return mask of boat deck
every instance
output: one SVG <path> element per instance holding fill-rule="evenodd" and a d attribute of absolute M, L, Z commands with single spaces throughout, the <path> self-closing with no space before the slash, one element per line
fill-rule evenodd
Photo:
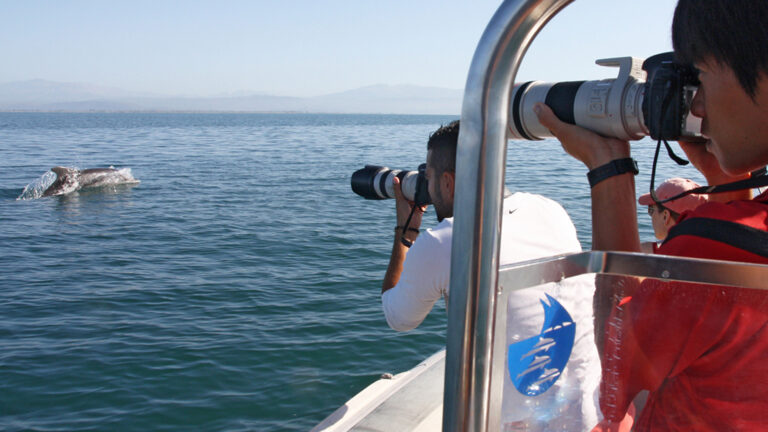
<path fill-rule="evenodd" d="M 385 376 L 370 385 L 312 429 L 312 432 L 355 431 L 377 432 L 392 431 L 442 431 L 442 417 L 445 362 L 445 350 L 441 350 L 428 358 L 412 369 L 393 376 Z"/>

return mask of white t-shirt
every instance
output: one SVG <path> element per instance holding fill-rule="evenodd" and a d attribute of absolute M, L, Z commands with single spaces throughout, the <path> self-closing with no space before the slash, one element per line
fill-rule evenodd
<path fill-rule="evenodd" d="M 597 396 L 600 374 L 599 361 L 594 343 L 592 319 L 592 300 L 594 289 L 594 276 L 516 291 L 511 294 L 507 306 L 507 346 L 519 341 L 538 336 L 542 331 L 544 316 L 543 300 L 548 303 L 547 294 L 561 304 L 576 325 L 575 340 L 568 363 L 551 388 L 537 396 L 525 396 L 516 389 L 509 376 L 509 368 L 505 368 L 505 376 L 502 421 L 506 429 L 535 431 L 588 429 L 598 423 Z M 441 296 L 449 303 L 449 283 L 453 218 L 447 218 L 435 227 L 422 233 L 408 251 L 400 279 L 396 286 L 382 294 L 382 305 L 388 325 L 398 331 L 410 330 L 418 326 Z M 528 260 L 581 251 L 575 228 L 566 212 L 558 203 L 539 195 L 518 192 L 504 199 L 501 237 L 500 264 L 505 265 Z"/>

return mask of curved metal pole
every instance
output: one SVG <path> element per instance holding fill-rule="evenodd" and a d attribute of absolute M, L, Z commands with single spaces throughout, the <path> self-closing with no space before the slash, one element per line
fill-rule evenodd
<path fill-rule="evenodd" d="M 457 153 L 457 173 L 451 265 L 450 296 L 443 423 L 443 431 L 484 431 L 499 424 L 499 412 L 489 412 L 493 337 L 493 315 L 497 293 L 499 245 L 505 164 L 509 95 L 519 63 L 534 36 L 549 19 L 572 0 L 507 0 L 500 6 L 487 27 L 475 52 L 465 88 Z"/>

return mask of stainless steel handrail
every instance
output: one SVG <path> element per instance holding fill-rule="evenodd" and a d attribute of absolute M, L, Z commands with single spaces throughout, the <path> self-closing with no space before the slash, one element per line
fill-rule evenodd
<path fill-rule="evenodd" d="M 443 427 L 445 431 L 486 431 L 489 426 L 490 381 L 491 377 L 494 311 L 497 294 L 498 262 L 508 117 L 509 95 L 519 63 L 533 38 L 549 19 L 573 0 L 507 0 L 500 6 L 487 27 L 475 51 L 464 93 L 457 158 L 457 174 L 451 266 L 451 305 L 449 309 Z"/>
<path fill-rule="evenodd" d="M 504 292 L 531 287 L 589 273 L 651 278 L 667 281 L 720 285 L 744 288 L 768 290 L 768 265 L 753 264 L 737 262 L 620 252 L 590 251 L 524 262 L 504 266 L 499 269 L 499 285 Z"/>

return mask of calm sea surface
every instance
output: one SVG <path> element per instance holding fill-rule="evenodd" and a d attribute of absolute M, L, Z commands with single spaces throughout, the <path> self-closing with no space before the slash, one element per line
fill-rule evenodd
<path fill-rule="evenodd" d="M 456 117 L 376 115 L 138 114 L 0 113 L 0 430 L 307 430 L 383 373 L 405 371 L 445 345 L 446 315 L 442 303 L 416 331 L 399 334 L 387 328 L 379 305 L 380 282 L 389 258 L 395 203 L 363 200 L 350 192 L 349 174 L 367 163 L 414 170 L 424 159 L 428 133 Z M 556 142 L 509 142 L 507 184 L 514 191 L 537 192 L 559 201 L 572 215 L 585 249 L 590 243 L 589 198 L 584 166 L 566 155 Z M 135 187 L 114 186 L 47 198 L 18 200 L 26 185 L 40 183 L 45 173 L 56 165 L 84 168 L 103 167 L 129 168 L 141 183 Z M 637 189 L 647 190 L 653 146 L 644 140 L 633 147 L 641 169 Z M 641 237 L 651 241 L 650 219 L 640 207 Z M 664 155 L 658 182 L 676 169 Z M 429 227 L 436 223 L 431 209 L 425 218 Z M 680 171 L 701 182 L 691 167 Z"/>

